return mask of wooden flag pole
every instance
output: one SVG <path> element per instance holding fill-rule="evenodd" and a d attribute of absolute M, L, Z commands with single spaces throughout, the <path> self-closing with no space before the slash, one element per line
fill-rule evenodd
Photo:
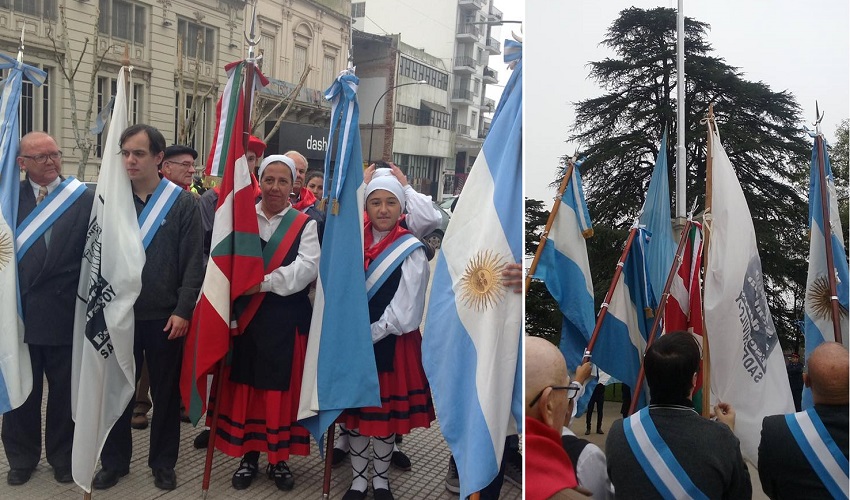
<path fill-rule="evenodd" d="M 218 368 L 213 380 L 215 387 L 215 400 L 209 402 L 213 404 L 213 413 L 210 425 L 205 461 L 203 478 L 202 483 L 202 497 L 205 499 L 208 493 L 210 481 L 212 464 L 218 427 L 218 423 L 220 412 L 221 393 L 223 384 L 220 382 L 223 380 L 225 364 L 223 360 L 218 361 Z"/>
<path fill-rule="evenodd" d="M 645 353 L 653 343 L 663 317 L 670 294 L 670 289 L 675 278 L 682 263 L 684 250 L 688 235 L 692 223 L 693 209 L 682 231 L 674 260 L 667 277 L 661 298 L 656 310 L 653 324 L 647 341 Z M 645 369 L 642 357 L 637 381 L 635 385 L 629 410 L 629 415 L 633 414 L 636 410 L 645 377 Z"/>
<path fill-rule="evenodd" d="M 818 160 L 818 173 L 820 180 L 820 193 L 825 246 L 827 265 L 827 276 L 829 288 L 831 309 L 831 315 L 835 341 L 843 345 L 842 333 L 840 327 L 840 318 L 839 299 L 837 295 L 837 288 L 831 238 L 832 234 L 829 201 L 826 184 L 827 182 L 825 171 L 825 146 L 822 135 L 818 133 L 815 138 Z"/>
<path fill-rule="evenodd" d="M 554 203 L 538 245 L 532 262 L 525 280 L 525 291 L 529 289 L 532 277 L 535 272 L 544 247 L 547 241 L 549 232 L 559 209 L 561 199 L 572 175 L 575 164 L 575 156 L 568 161 L 566 172 L 560 184 L 558 193 Z"/>
<path fill-rule="evenodd" d="M 604 301 L 600 307 L 600 311 L 597 317 L 596 323 L 581 363 L 589 362 L 592 355 L 592 351 L 600 331 L 603 320 L 607 314 L 608 308 L 623 268 L 627 256 L 634 239 L 638 231 L 638 224 L 636 220 L 630 231 L 616 269 L 610 286 Z"/>
<path fill-rule="evenodd" d="M 323 486 L 322 499 L 329 499 L 330 490 L 331 476 L 333 457 L 334 443 L 335 425 L 333 422 L 329 427 L 326 433 L 326 444 L 325 459 L 323 481 Z"/>
<path fill-rule="evenodd" d="M 713 111 L 713 103 L 709 104 L 708 117 L 704 120 L 708 128 L 707 145 L 705 211 L 704 215 L 704 239 L 702 263 L 704 276 L 708 273 L 709 252 L 712 216 L 712 182 L 713 160 L 712 151 L 713 137 L 712 126 L 716 127 L 715 118 Z M 706 418 L 710 417 L 711 409 L 711 374 L 710 351 L 708 333 L 705 322 L 705 315 L 703 310 L 703 327 L 702 338 L 703 344 L 702 355 L 702 407 L 701 415 Z M 705 307 L 703 302 L 700 307 Z"/>

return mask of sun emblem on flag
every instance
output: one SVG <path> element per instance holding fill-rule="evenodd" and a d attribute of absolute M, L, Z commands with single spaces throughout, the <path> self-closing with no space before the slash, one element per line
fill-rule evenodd
<path fill-rule="evenodd" d="M 461 294 L 461 299 L 466 307 L 479 311 L 487 310 L 495 306 L 503 297 L 505 293 L 505 287 L 503 283 L 501 274 L 506 265 L 505 259 L 491 250 L 485 250 L 477 254 L 468 262 L 463 275 L 460 280 Z"/>
<path fill-rule="evenodd" d="M 4 231 L 0 231 L 0 272 L 11 262 L 13 254 L 13 241 L 11 236 L 12 235 Z"/>
<path fill-rule="evenodd" d="M 807 292 L 806 299 L 811 312 L 819 319 L 824 320 L 831 320 L 832 303 L 830 289 L 828 280 L 826 276 L 820 276 L 812 282 Z M 842 317 L 847 315 L 847 311 L 843 307 L 839 307 L 840 312 Z"/>

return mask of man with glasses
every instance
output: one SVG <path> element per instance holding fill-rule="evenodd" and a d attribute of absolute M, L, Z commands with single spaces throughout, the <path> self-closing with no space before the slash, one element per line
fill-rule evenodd
<path fill-rule="evenodd" d="M 580 498 L 591 493 L 579 487 L 574 467 L 561 443 L 560 432 L 570 413 L 572 401 L 580 391 L 580 385 L 571 384 L 564 357 L 555 345 L 545 339 L 530 336 L 525 339 L 525 377 L 526 415 L 524 428 L 526 469 L 525 494 L 527 498 L 549 498 L 557 496 L 563 498 Z"/>
<path fill-rule="evenodd" d="M 148 465 L 152 469 L 155 487 L 167 490 L 176 489 L 175 468 L 179 446 L 180 430 L 180 405 L 179 378 L 182 359 L 182 348 L 203 278 L 203 230 L 197 204 L 192 194 L 159 177 L 159 166 L 164 157 L 165 139 L 156 128 L 141 124 L 128 127 L 120 137 L 123 165 L 130 179 L 137 216 L 150 206 L 147 218 L 155 221 L 142 237 L 147 259 L 142 272 L 142 289 L 134 307 L 135 320 L 134 353 L 138 379 L 143 356 L 147 359 L 153 398 L 153 408 Z M 132 400 L 109 434 L 101 455 L 102 468 L 95 476 L 93 484 L 94 489 L 107 489 L 117 484 L 119 478 L 128 474 L 132 452 L 132 440 L 130 422 L 134 403 Z"/>
<path fill-rule="evenodd" d="M 752 489 L 749 474 L 741 454 L 739 439 L 734 435 L 735 413 L 731 405 L 721 402 L 714 407 L 717 422 L 704 418 L 693 409 L 692 397 L 700 363 L 700 345 L 691 333 L 681 331 L 664 334 L 648 348 L 644 357 L 645 372 L 651 398 L 649 407 L 642 409 L 626 419 L 614 421 L 606 442 L 609 475 L 616 491 L 625 493 L 634 498 L 752 498 Z"/>
<path fill-rule="evenodd" d="M 45 446 L 47 462 L 52 466 L 55 480 L 61 483 L 73 482 L 71 471 L 71 454 L 74 426 L 71 414 L 71 376 L 73 333 L 76 297 L 88 223 L 95 194 L 73 177 L 66 178 L 61 175 L 62 154 L 53 138 L 44 132 L 30 132 L 21 139 L 17 162 L 27 178 L 21 182 L 18 209 L 18 265 L 20 293 L 25 332 L 23 338 L 29 349 L 33 381 L 32 390 L 23 405 L 2 415 L 2 440 L 10 468 L 7 478 L 8 485 L 21 485 L 27 482 L 40 459 L 42 448 L 41 434 L 42 422 L 41 414 L 43 382 L 46 375 L 49 386 L 46 414 Z"/>

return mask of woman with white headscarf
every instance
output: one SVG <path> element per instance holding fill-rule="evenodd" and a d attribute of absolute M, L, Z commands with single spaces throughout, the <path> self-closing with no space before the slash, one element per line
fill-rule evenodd
<path fill-rule="evenodd" d="M 262 199 L 255 205 L 266 271 L 263 282 L 251 289 L 233 304 L 238 317 L 252 314 L 242 334 L 234 337 L 230 363 L 222 380 L 219 424 L 215 441 L 215 447 L 227 455 L 244 457 L 232 478 L 232 486 L 236 489 L 248 488 L 258 473 L 259 453 L 268 453 L 267 473 L 280 490 L 292 490 L 294 479 L 286 461 L 291 454 L 308 456 L 310 449 L 308 431 L 295 423 L 296 419 L 312 309 L 308 297 L 309 284 L 317 278 L 320 251 L 316 221 L 291 206 L 290 195 L 296 174 L 294 161 L 284 155 L 272 155 L 264 159 L 258 172 Z"/>
<path fill-rule="evenodd" d="M 350 456 L 354 480 L 343 500 L 365 499 L 367 489 L 368 447 L 371 439 L 373 446 L 373 492 L 375 500 L 389 500 L 393 498 L 389 488 L 388 473 L 396 434 L 407 434 L 414 427 L 429 427 L 435 416 L 430 391 L 421 362 L 421 334 L 418 327 L 422 321 L 426 289 L 429 276 L 429 266 L 422 243 L 400 224 L 405 204 L 405 190 L 390 169 L 376 169 L 366 187 L 366 219 L 364 237 L 366 272 L 374 286 L 368 290 L 371 329 L 379 378 L 382 406 L 346 410 L 340 419 L 349 431 Z"/>

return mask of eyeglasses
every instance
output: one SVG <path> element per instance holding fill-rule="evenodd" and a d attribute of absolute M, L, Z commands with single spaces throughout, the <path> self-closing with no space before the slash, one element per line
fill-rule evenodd
<path fill-rule="evenodd" d="M 192 168 L 196 167 L 194 162 L 187 161 L 181 162 L 177 162 L 169 160 L 167 160 L 163 163 L 169 163 L 173 164 L 178 165 L 186 169 Z"/>
<path fill-rule="evenodd" d="M 568 400 L 572 400 L 577 394 L 579 390 L 579 387 L 572 385 L 567 386 L 549 386 L 542 389 L 537 395 L 529 404 L 529 407 L 533 407 L 538 401 L 542 396 L 543 392 L 548 388 L 550 388 L 553 390 L 566 390 L 568 395 Z"/>
<path fill-rule="evenodd" d="M 32 156 L 24 155 L 20 155 L 20 157 L 30 159 L 34 161 L 38 164 L 46 164 L 48 159 L 53 161 L 57 161 L 62 158 L 63 155 L 61 151 L 58 151 L 53 153 L 36 155 Z"/>

